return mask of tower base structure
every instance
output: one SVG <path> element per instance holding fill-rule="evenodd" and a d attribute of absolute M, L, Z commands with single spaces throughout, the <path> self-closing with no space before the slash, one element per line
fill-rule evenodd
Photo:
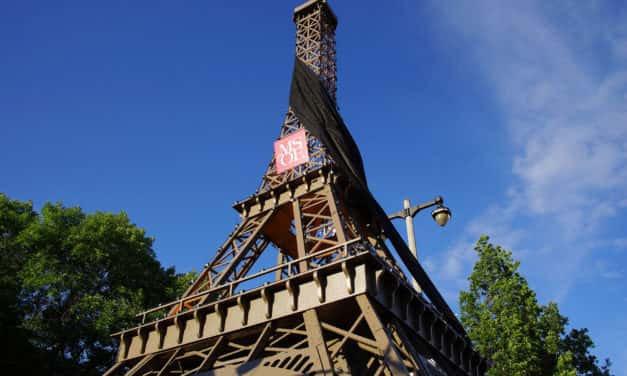
<path fill-rule="evenodd" d="M 323 252 L 336 254 L 336 260 L 323 266 L 220 300 L 116 334 L 120 341 L 117 364 L 104 375 L 196 375 L 201 376 L 228 375 L 483 375 L 486 364 L 472 349 L 470 344 L 446 322 L 437 310 L 400 275 L 389 268 L 387 263 L 365 246 L 359 238 Z M 284 267 L 289 267 L 321 255 L 312 254 L 251 276 L 247 280 L 262 279 Z"/>

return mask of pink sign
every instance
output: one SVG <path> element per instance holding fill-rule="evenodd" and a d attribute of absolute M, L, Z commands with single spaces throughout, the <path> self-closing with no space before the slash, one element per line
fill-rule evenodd
<path fill-rule="evenodd" d="M 276 172 L 281 173 L 309 161 L 306 131 L 304 129 L 294 133 L 275 142 L 274 144 Z"/>

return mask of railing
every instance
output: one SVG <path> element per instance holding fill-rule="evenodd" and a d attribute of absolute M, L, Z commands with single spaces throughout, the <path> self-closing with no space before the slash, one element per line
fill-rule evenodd
<path fill-rule="evenodd" d="M 161 305 L 137 314 L 137 318 L 142 317 L 142 324 L 146 323 L 146 318 L 150 315 L 161 311 L 174 309 L 176 307 L 175 314 L 182 312 L 186 309 L 193 309 L 186 303 L 195 301 L 197 306 L 203 299 L 211 295 L 219 295 L 223 294 L 227 297 L 233 296 L 237 286 L 246 282 L 257 279 L 279 270 L 287 269 L 287 279 L 304 272 L 292 272 L 293 266 L 296 266 L 303 262 L 307 262 L 309 271 L 325 266 L 327 264 L 313 265 L 309 264 L 308 261 L 312 259 L 339 255 L 340 257 L 334 261 L 340 260 L 348 257 L 354 254 L 354 248 L 360 245 L 361 238 L 358 237 L 343 243 L 305 256 L 301 258 L 292 260 L 261 271 L 228 283 Z M 363 251 L 369 251 L 369 247 L 363 247 Z"/>

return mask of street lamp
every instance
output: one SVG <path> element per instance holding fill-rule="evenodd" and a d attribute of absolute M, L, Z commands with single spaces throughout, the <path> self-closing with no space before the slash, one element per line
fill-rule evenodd
<path fill-rule="evenodd" d="M 437 196 L 434 200 L 412 207 L 409 199 L 404 199 L 404 209 L 388 216 L 390 220 L 400 218 L 404 218 L 406 223 L 408 243 L 410 249 L 414 256 L 418 259 L 415 237 L 415 233 L 413 221 L 413 217 L 419 212 L 430 207 L 437 206 L 431 213 L 433 219 L 439 226 L 444 227 L 449 221 L 452 215 L 450 209 L 444 206 L 443 205 L 443 199 L 441 196 Z M 413 285 L 418 292 L 422 292 L 416 281 L 412 278 Z"/>
<path fill-rule="evenodd" d="M 432 211 L 431 215 L 437 224 L 442 227 L 446 226 L 446 225 L 449 221 L 452 215 L 450 209 L 446 207 L 442 206 L 440 206 Z"/>

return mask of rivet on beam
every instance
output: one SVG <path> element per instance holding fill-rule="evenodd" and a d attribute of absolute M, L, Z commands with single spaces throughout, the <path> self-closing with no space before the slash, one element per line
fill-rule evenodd
<path fill-rule="evenodd" d="M 460 338 L 456 333 L 452 333 L 452 337 L 453 337 L 450 348 L 451 354 L 450 358 L 453 363 L 458 364 L 458 356 L 457 343 L 459 343 L 460 339 Z"/>
<path fill-rule="evenodd" d="M 453 361 L 453 344 L 455 340 L 455 336 L 447 324 L 445 332 L 445 340 L 443 346 L 443 350 L 444 354 L 447 354 L 449 359 Z"/>
<path fill-rule="evenodd" d="M 327 183 L 327 179 L 326 174 L 325 175 L 322 169 L 320 170 L 319 171 L 319 176 L 322 177 L 322 183 L 325 184 Z"/>
<path fill-rule="evenodd" d="M 446 356 L 448 351 L 450 351 L 450 346 L 447 346 L 447 340 L 449 328 L 446 324 L 442 324 L 442 330 L 440 340 L 440 351 Z"/>
<path fill-rule="evenodd" d="M 146 348 L 148 337 L 146 331 L 141 327 L 140 326 L 137 330 L 137 336 L 139 337 L 141 342 L 140 351 L 141 354 L 144 354 L 146 350 Z"/>
<path fill-rule="evenodd" d="M 325 293 L 323 283 L 320 278 L 319 272 L 316 269 L 313 274 L 313 279 L 317 290 L 317 294 L 319 302 L 322 303 L 325 301 Z"/>
<path fill-rule="evenodd" d="M 392 301 L 392 307 L 396 306 L 397 305 L 401 306 L 400 297 L 400 292 L 401 292 L 399 280 L 395 278 L 394 278 L 393 282 Z"/>
<path fill-rule="evenodd" d="M 248 302 L 244 299 L 242 295 L 239 295 L 237 299 L 237 304 L 241 311 L 242 317 L 241 322 L 242 326 L 247 324 L 248 313 L 247 306 Z"/>
<path fill-rule="evenodd" d="M 341 265 L 345 278 L 347 290 L 348 293 L 351 294 L 355 291 L 354 290 L 353 282 L 351 274 L 352 270 L 351 269 L 350 270 L 346 261 L 343 261 Z"/>
<path fill-rule="evenodd" d="M 425 309 L 424 303 L 421 298 L 416 299 L 416 295 L 412 294 L 414 301 L 414 306 L 417 306 L 414 312 L 413 316 L 415 317 L 414 324 L 415 324 L 413 328 L 416 332 L 424 334 L 424 322 L 423 317 Z"/>
<path fill-rule="evenodd" d="M 438 322 L 436 317 L 434 317 L 430 327 L 430 342 L 436 349 L 440 350 L 440 344 L 437 337 L 437 327 Z"/>
<path fill-rule="evenodd" d="M 215 312 L 218 319 L 218 332 L 223 332 L 224 330 L 225 318 L 224 309 L 221 304 L 219 304 L 219 303 L 215 305 Z"/>
<path fill-rule="evenodd" d="M 461 339 L 461 346 L 459 354 L 459 360 L 458 365 L 463 371 L 467 371 L 467 364 L 466 360 L 467 356 L 467 346 L 468 346 L 467 342 L 463 339 Z"/>
<path fill-rule="evenodd" d="M 469 370 L 470 374 L 475 375 L 479 375 L 479 366 L 478 361 L 480 358 L 476 352 L 474 351 L 473 350 L 469 360 Z"/>
<path fill-rule="evenodd" d="M 206 317 L 206 316 L 198 309 L 194 311 L 193 315 L 194 319 L 196 322 L 198 327 L 197 338 L 201 338 L 203 334 L 204 329 L 204 325 Z"/>
<path fill-rule="evenodd" d="M 332 170 L 329 170 L 327 173 L 327 182 L 329 182 L 333 183 L 335 180 L 335 175 Z"/>
<path fill-rule="evenodd" d="M 124 352 L 121 352 L 123 360 L 127 358 L 129 353 L 131 341 L 131 336 L 129 336 L 127 332 L 120 334 L 120 346 L 122 347 L 123 351 Z"/>
<path fill-rule="evenodd" d="M 178 316 L 176 316 L 174 320 L 174 322 L 177 328 L 178 332 L 177 340 L 177 344 L 181 344 L 183 340 L 183 337 L 186 325 L 186 320 L 182 319 Z"/>
<path fill-rule="evenodd" d="M 290 300 L 290 307 L 292 311 L 295 311 L 297 307 L 297 297 L 294 292 L 294 288 L 293 283 L 291 279 L 287 279 L 285 283 L 286 289 L 287 289 Z"/>
<path fill-rule="evenodd" d="M 264 303 L 266 307 L 265 318 L 268 319 L 271 317 L 271 304 L 272 306 L 271 296 L 272 295 L 268 296 L 267 288 L 263 288 L 261 291 L 261 296 Z"/>
<path fill-rule="evenodd" d="M 305 184 L 306 190 L 306 192 L 309 192 L 311 188 L 311 181 L 308 175 L 304 175 L 302 179 Z"/>
<path fill-rule="evenodd" d="M 376 279 L 376 287 L 377 295 L 381 297 L 383 300 L 385 305 L 388 307 L 390 306 L 390 299 L 388 299 L 388 294 L 386 289 L 385 288 L 385 280 L 387 277 L 387 270 L 382 270 L 379 274 Z"/>
<path fill-rule="evenodd" d="M 410 291 L 409 296 L 409 298 L 407 302 L 405 307 L 404 318 L 407 322 L 410 327 L 415 328 L 415 316 L 416 318 L 414 303 L 415 297 Z"/>
<path fill-rule="evenodd" d="M 159 337 L 158 345 L 158 349 L 162 349 L 163 347 L 165 336 L 165 330 L 166 328 L 162 326 L 163 321 L 157 321 L 154 327 Z"/>

